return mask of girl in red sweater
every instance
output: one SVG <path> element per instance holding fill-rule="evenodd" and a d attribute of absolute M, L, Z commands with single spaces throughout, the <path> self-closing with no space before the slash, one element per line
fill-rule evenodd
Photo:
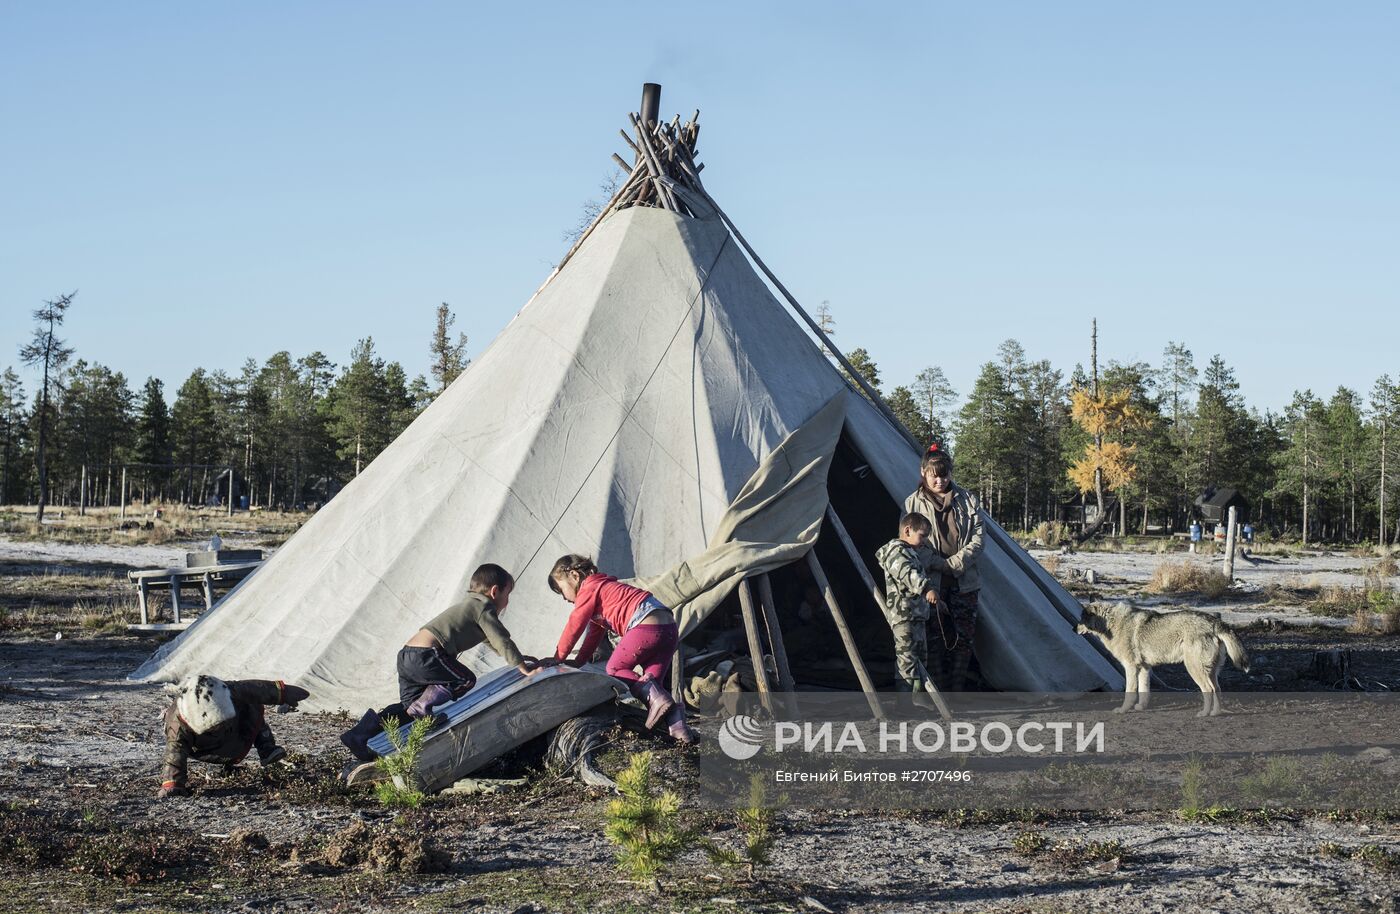
<path fill-rule="evenodd" d="M 671 736 L 684 744 L 693 744 L 697 738 L 685 722 L 683 706 L 662 685 L 678 643 L 678 627 L 672 612 L 648 592 L 620 582 L 615 578 L 601 573 L 591 559 L 577 555 L 565 555 L 551 569 L 549 583 L 552 590 L 574 605 L 556 649 L 555 660 L 565 661 L 582 635 L 576 665 L 590 662 L 606 629 L 622 637 L 608 660 L 606 673 L 625 682 L 632 695 L 647 706 L 646 726 L 650 729 L 664 718 Z"/>

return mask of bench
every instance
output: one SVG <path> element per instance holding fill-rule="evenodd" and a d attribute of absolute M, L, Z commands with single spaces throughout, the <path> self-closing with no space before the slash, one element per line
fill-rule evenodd
<path fill-rule="evenodd" d="M 177 631 L 186 629 L 190 623 L 182 618 L 181 591 L 183 587 L 192 586 L 201 588 L 206 611 L 213 608 L 215 587 L 234 587 L 263 564 L 262 550 L 222 550 L 186 553 L 186 567 L 148 569 L 128 572 L 128 579 L 137 585 L 141 622 L 128 625 L 128 631 Z M 172 622 L 167 623 L 154 623 L 150 621 L 150 591 L 168 589 L 170 593 Z"/>

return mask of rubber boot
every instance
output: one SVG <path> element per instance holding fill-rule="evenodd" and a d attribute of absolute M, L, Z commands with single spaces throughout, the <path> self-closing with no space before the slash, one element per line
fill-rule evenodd
<path fill-rule="evenodd" d="M 435 706 L 449 702 L 453 700 L 453 693 L 448 687 L 438 684 L 434 684 L 427 687 L 419 697 L 407 707 L 406 712 L 409 717 L 415 719 L 429 716 Z"/>
<path fill-rule="evenodd" d="M 937 710 L 937 706 L 924 683 L 920 678 L 913 681 L 913 703 L 918 707 L 929 709 Z"/>
<path fill-rule="evenodd" d="M 675 703 L 666 716 L 666 722 L 668 729 L 668 734 L 679 743 L 689 746 L 696 744 L 698 737 L 688 725 L 685 719 L 683 706 Z"/>
<path fill-rule="evenodd" d="M 357 760 L 364 762 L 374 761 L 377 756 L 368 746 L 369 741 L 382 729 L 381 717 L 374 709 L 368 709 L 355 726 L 341 735 L 340 740 Z"/>
<path fill-rule="evenodd" d="M 653 728 L 677 705 L 669 693 L 653 679 L 647 679 L 641 685 L 642 697 L 647 705 L 647 714 L 645 724 L 648 729 Z"/>

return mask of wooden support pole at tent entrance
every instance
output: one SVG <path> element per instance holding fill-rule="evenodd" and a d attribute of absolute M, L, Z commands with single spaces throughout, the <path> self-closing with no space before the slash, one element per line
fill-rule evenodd
<path fill-rule="evenodd" d="M 760 607 L 763 613 L 776 666 L 780 689 L 790 693 L 796 691 L 795 684 L 778 618 L 770 579 L 766 572 L 756 577 Z"/>
<path fill-rule="evenodd" d="M 120 518 L 125 519 L 128 499 L 127 467 L 123 466 L 121 478 L 121 491 Z"/>
<path fill-rule="evenodd" d="M 752 590 L 748 580 L 744 579 L 738 584 L 738 592 L 743 622 L 761 703 L 766 711 L 773 712 L 772 691 L 764 658 L 764 652 L 759 634 Z"/>
<path fill-rule="evenodd" d="M 684 702 L 683 684 L 684 680 L 684 663 L 682 649 L 678 638 L 677 646 L 671 665 L 671 691 L 673 699 L 677 702 Z"/>
<path fill-rule="evenodd" d="M 820 564 L 813 549 L 806 554 L 806 560 L 818 588 L 822 591 L 829 610 L 837 627 L 868 703 L 876 719 L 885 720 L 886 716 L 882 708 L 867 669 L 859 653 L 851 632 L 843 613 L 835 598 L 830 582 Z"/>
<path fill-rule="evenodd" d="M 833 530 L 843 545 L 878 607 L 884 608 L 884 596 L 883 592 L 868 570 L 860 556 L 852 539 L 832 506 L 828 503 L 826 516 Z M 946 721 L 952 718 L 951 712 L 932 679 L 924 668 L 923 682 L 926 690 L 936 705 L 941 717 Z"/>

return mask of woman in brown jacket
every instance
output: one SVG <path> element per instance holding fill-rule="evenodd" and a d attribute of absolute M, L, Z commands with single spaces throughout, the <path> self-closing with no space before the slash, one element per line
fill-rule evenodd
<path fill-rule="evenodd" d="M 937 642 L 930 644 L 930 672 L 943 690 L 958 691 L 963 690 L 972 655 L 977 620 L 980 579 L 978 563 L 983 547 L 983 535 L 979 501 L 975 495 L 952 482 L 953 460 L 948 452 L 933 443 L 921 459 L 921 485 L 905 500 L 904 513 L 920 513 L 931 520 L 933 529 L 928 541 L 935 549 L 933 568 L 943 574 L 937 630 L 941 631 L 944 651 L 939 651 Z"/>

